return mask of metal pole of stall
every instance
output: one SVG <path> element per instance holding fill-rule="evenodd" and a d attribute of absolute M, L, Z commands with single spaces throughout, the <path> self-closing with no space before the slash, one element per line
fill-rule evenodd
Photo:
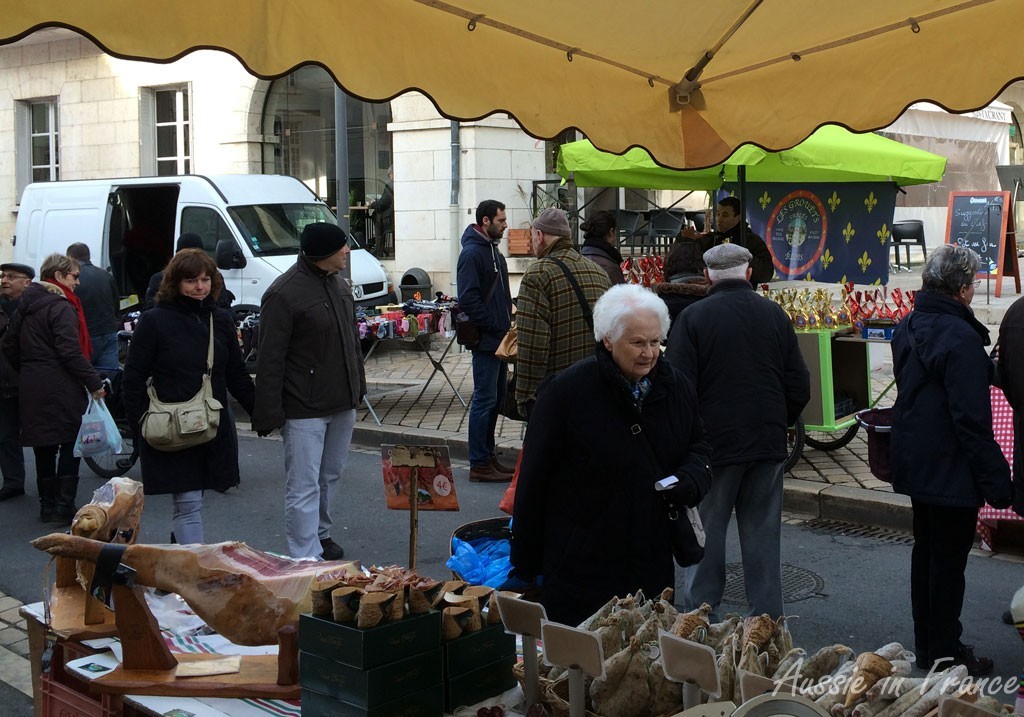
<path fill-rule="evenodd" d="M 351 227 L 349 201 L 349 178 L 348 167 L 349 163 L 347 133 L 347 94 L 336 84 L 334 85 L 335 141 L 336 201 L 337 223 L 347 234 L 351 234 Z M 349 263 L 341 273 L 346 280 L 351 280 L 351 264 Z"/>

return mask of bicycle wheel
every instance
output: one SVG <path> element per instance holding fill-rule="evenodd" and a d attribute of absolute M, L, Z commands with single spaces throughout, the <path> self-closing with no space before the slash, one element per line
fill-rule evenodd
<path fill-rule="evenodd" d="M 825 451 L 835 450 L 848 444 L 855 436 L 859 428 L 858 423 L 854 422 L 852 425 L 845 429 L 833 432 L 821 431 L 805 431 L 805 443 L 812 448 Z"/>
<path fill-rule="evenodd" d="M 122 452 L 117 454 L 108 454 L 92 457 L 86 457 L 85 461 L 92 471 L 102 478 L 107 479 L 126 475 L 138 459 L 138 454 L 135 449 L 133 433 L 123 428 L 120 428 L 122 439 Z"/>
<path fill-rule="evenodd" d="M 801 456 L 805 440 L 805 432 L 803 419 L 799 418 L 794 426 L 787 430 L 787 445 L 789 453 L 784 464 L 784 472 L 789 472 L 798 462 Z"/>

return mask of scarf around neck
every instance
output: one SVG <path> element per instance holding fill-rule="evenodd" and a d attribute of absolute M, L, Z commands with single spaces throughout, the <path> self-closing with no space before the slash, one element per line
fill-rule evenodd
<path fill-rule="evenodd" d="M 43 281 L 60 289 L 75 311 L 78 323 L 78 336 L 79 344 L 83 354 L 87 360 L 91 361 L 92 357 L 92 351 L 91 342 L 81 302 L 74 292 L 58 282 L 50 279 L 43 279 Z"/>

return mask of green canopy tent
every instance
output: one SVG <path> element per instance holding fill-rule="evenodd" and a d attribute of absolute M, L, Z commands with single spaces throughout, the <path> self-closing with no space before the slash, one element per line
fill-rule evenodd
<path fill-rule="evenodd" d="M 830 183 L 891 181 L 902 186 L 940 181 L 945 170 L 946 158 L 871 133 L 857 134 L 835 125 L 824 125 L 796 147 L 778 152 L 768 152 L 752 145 L 741 146 L 722 164 L 700 170 L 674 170 L 658 166 L 644 148 L 633 148 L 621 156 L 599 151 L 587 140 L 565 144 L 560 149 L 557 164 L 557 173 L 581 187 L 619 187 L 643 189 L 715 190 L 724 183 L 740 181 L 740 168 L 745 166 L 746 182 Z"/>
<path fill-rule="evenodd" d="M 598 151 L 587 140 L 561 146 L 557 165 L 558 173 L 577 186 L 716 191 L 724 187 L 737 189 L 741 199 L 744 219 L 768 245 L 779 277 L 834 282 L 854 275 L 863 283 L 888 280 L 888 243 L 896 198 L 895 186 L 933 182 L 942 179 L 947 159 L 874 134 L 857 134 L 829 124 L 792 149 L 771 153 L 749 144 L 738 148 L 724 163 L 702 170 L 672 170 L 657 165 L 646 151 L 637 147 L 620 156 Z M 683 213 L 655 207 L 650 212 L 620 211 L 619 222 L 623 239 L 638 244 L 640 250 L 667 250 L 680 227 Z M 785 231 L 791 218 L 798 216 L 814 230 L 815 241 L 789 245 Z"/>

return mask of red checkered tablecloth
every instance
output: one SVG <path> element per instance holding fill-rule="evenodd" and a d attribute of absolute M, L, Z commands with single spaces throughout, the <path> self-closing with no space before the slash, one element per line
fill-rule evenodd
<path fill-rule="evenodd" d="M 1011 468 L 1012 474 L 1014 433 L 1013 424 L 1013 410 L 1001 390 L 995 387 L 990 387 L 994 436 Z M 979 511 L 977 531 L 982 540 L 981 547 L 987 550 L 991 550 L 992 536 L 996 530 L 997 520 L 1009 520 L 1020 521 L 1024 519 L 1016 514 L 1011 508 L 1003 509 L 996 509 L 986 504 Z"/>

